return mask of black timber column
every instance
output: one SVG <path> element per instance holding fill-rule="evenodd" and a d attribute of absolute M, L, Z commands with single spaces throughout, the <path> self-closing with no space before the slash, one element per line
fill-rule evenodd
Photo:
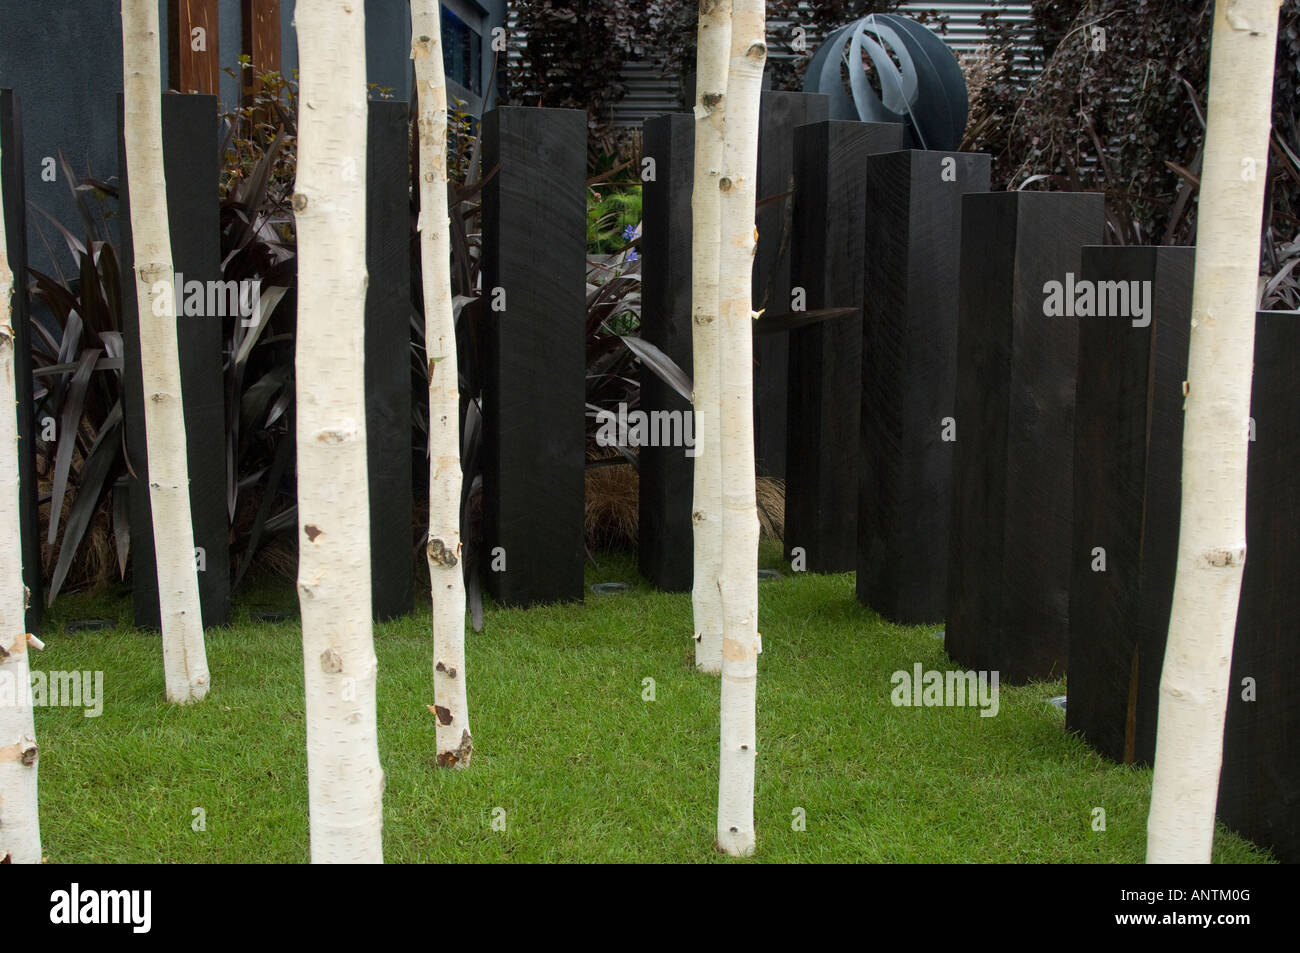
<path fill-rule="evenodd" d="M 1229 828 L 1270 849 L 1282 863 L 1300 863 L 1300 693 L 1300 586 L 1296 585 L 1300 569 L 1300 322 L 1295 312 L 1259 312 L 1256 325 L 1247 494 L 1247 548 L 1227 701 L 1224 756 L 1220 778 L 1218 816 Z"/>
<path fill-rule="evenodd" d="M 641 244 L 642 298 L 640 336 L 666 353 L 689 375 L 692 371 L 692 264 L 693 116 L 676 114 L 647 119 L 643 128 L 643 156 L 654 160 L 654 176 L 643 183 L 643 226 Z M 693 582 L 693 534 L 691 516 L 693 493 L 693 464 L 684 447 L 643 446 L 638 450 L 639 476 L 638 566 L 642 575 L 663 591 L 689 591 Z M 692 413 L 691 405 L 644 366 L 640 373 L 640 404 L 642 410 Z"/>
<path fill-rule="evenodd" d="M 866 253 L 862 274 L 864 315 L 861 354 L 861 472 L 856 551 L 858 599 L 893 621 L 914 624 L 941 621 L 946 615 L 954 439 L 961 423 L 953 425 L 958 355 L 958 275 L 964 194 L 989 190 L 990 159 L 987 155 L 908 150 L 866 159 Z"/>
<path fill-rule="evenodd" d="M 372 607 L 376 622 L 410 613 L 413 599 L 412 533 L 413 529 L 411 391 L 409 374 L 400 372 L 409 365 L 411 329 L 408 168 L 408 103 L 370 100 L 368 113 L 366 250 L 368 279 L 365 309 L 365 384 L 370 524 Z"/>
<path fill-rule="evenodd" d="M 207 293 L 202 315 L 182 315 L 185 296 L 177 293 L 177 331 L 186 435 L 191 512 L 204 626 L 220 625 L 228 621 L 230 592 L 223 361 L 223 321 L 242 318 L 207 313 Z M 187 286 L 196 281 L 206 289 L 221 280 L 218 187 L 219 174 L 217 99 L 213 96 L 166 93 L 162 98 L 164 169 L 174 270 Z M 131 481 L 131 553 L 135 624 L 142 628 L 159 628 L 160 621 L 151 506 L 149 495 L 137 298 L 129 207 L 130 182 L 124 143 L 119 134 L 120 164 L 122 170 L 121 235 L 124 361 L 124 404 L 127 450 L 136 478 Z M 137 188 L 158 188 L 157 183 L 136 183 Z M 122 101 L 119 95 L 119 133 Z"/>
<path fill-rule="evenodd" d="M 35 448 L 35 428 L 29 316 L 26 290 L 28 282 L 27 268 L 25 199 L 20 104 L 12 90 L 0 90 L 0 187 L 4 200 L 3 217 L 8 263 L 13 276 L 12 315 L 15 385 L 17 392 L 18 477 L 20 533 L 19 542 L 23 578 L 27 591 L 28 605 L 25 620 L 28 632 L 38 631 L 44 608 Z M 0 302 L 1 309 L 11 303 Z"/>
<path fill-rule="evenodd" d="M 794 192 L 794 131 L 797 126 L 829 119 L 829 97 L 819 94 L 763 90 L 761 97 L 759 127 L 757 200 Z M 754 385 L 755 449 L 757 474 L 785 479 L 789 342 L 784 334 L 762 334 L 754 338 L 755 381 Z M 753 308 L 775 314 L 791 311 L 790 274 L 792 231 L 792 194 L 767 204 L 756 210 L 757 245 L 755 251 L 753 277 Z"/>
<path fill-rule="evenodd" d="M 1143 295 L 1150 320 L 1115 315 L 1081 318 L 1075 414 L 1073 567 L 1070 600 L 1069 682 L 1066 724 L 1109 758 L 1127 763 L 1151 763 L 1155 744 L 1155 713 L 1174 582 L 1178 543 L 1183 413 L 1182 383 L 1187 373 L 1194 253 L 1191 247 L 1130 247 L 1094 246 L 1083 249 L 1081 279 L 1101 283 L 1132 303 L 1133 283 Z"/>
<path fill-rule="evenodd" d="M 586 113 L 580 110 L 502 107 L 489 111 L 483 119 L 483 169 L 499 168 L 483 190 L 483 290 L 487 305 L 486 366 L 484 393 L 484 575 L 487 591 L 503 604 L 517 605 L 582 599 L 584 574 L 585 354 L 585 203 Z"/>
<path fill-rule="evenodd" d="M 829 120 L 797 127 L 794 136 L 794 182 L 791 269 L 792 296 L 802 294 L 802 309 L 854 308 L 854 313 L 792 330 L 789 335 L 785 521 L 784 544 L 786 557 L 813 572 L 847 572 L 855 569 L 858 495 L 859 415 L 861 401 L 862 310 L 865 234 L 863 223 L 869 214 L 864 169 L 868 155 L 902 148 L 903 125 Z"/>
<path fill-rule="evenodd" d="M 963 197 L 953 491 L 946 650 L 964 668 L 998 672 L 1008 684 L 1061 676 L 1067 664 L 1069 594 L 1072 556 L 1073 420 L 1078 341 L 1078 318 L 1047 315 L 1047 282 L 1068 282 L 1080 272 L 1081 246 L 1101 242 L 1104 225 L 1103 197 L 1097 193 L 1014 193 L 969 194 Z"/>

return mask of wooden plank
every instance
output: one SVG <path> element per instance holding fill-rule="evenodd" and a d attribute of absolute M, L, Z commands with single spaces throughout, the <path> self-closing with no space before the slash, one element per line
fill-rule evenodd
<path fill-rule="evenodd" d="M 797 127 L 794 134 L 794 178 L 791 285 L 804 290 L 806 310 L 836 307 L 855 308 L 855 313 L 791 331 L 788 338 L 786 494 L 784 544 L 787 557 L 794 560 L 799 550 L 808 572 L 849 572 L 856 568 L 859 435 L 862 371 L 862 276 L 865 265 L 865 222 L 868 212 L 864 163 L 871 154 L 901 149 L 903 125 L 829 120 Z"/>
<path fill-rule="evenodd" d="M 864 167 L 867 206 L 862 363 L 859 525 L 856 542 L 857 594 L 860 601 L 892 620 L 909 624 L 937 622 L 946 616 L 954 441 L 944 418 L 953 418 L 957 370 L 958 294 L 957 273 L 938 264 L 959 260 L 963 194 L 989 190 L 990 160 L 985 155 L 907 150 L 869 158 Z"/>
<path fill-rule="evenodd" d="M 219 0 L 168 0 L 168 24 L 169 86 L 178 92 L 220 95 L 221 64 L 219 50 Z"/>
<path fill-rule="evenodd" d="M 1255 437 L 1249 448 L 1247 522 L 1248 553 L 1244 571 L 1226 713 L 1224 758 L 1220 779 L 1218 815 L 1229 828 L 1270 849 L 1282 863 L 1300 863 L 1300 811 L 1296 807 L 1300 786 L 1300 692 L 1300 587 L 1296 583 L 1300 560 L 1300 314 L 1263 311 L 1257 315 L 1252 411 Z M 1244 679 L 1254 680 L 1253 701 L 1245 697 Z"/>
<path fill-rule="evenodd" d="M 505 605 L 518 605 L 582 599 L 584 586 L 585 344 L 585 201 L 586 113 L 580 110 L 502 107 L 489 111 L 483 119 L 483 168 L 499 168 L 483 192 L 484 290 L 487 312 L 484 400 L 484 578 L 486 590 Z"/>
<path fill-rule="evenodd" d="M 42 576 L 35 441 L 37 431 L 35 426 L 29 314 L 26 291 L 27 282 L 26 211 L 24 179 L 21 105 L 12 90 L 4 89 L 0 91 L 0 181 L 4 198 L 3 216 L 8 260 L 14 283 L 11 320 L 14 336 L 15 385 L 18 394 L 17 413 L 20 545 L 23 579 L 28 591 L 27 631 L 37 632 L 44 611 L 44 589 Z"/>
<path fill-rule="evenodd" d="M 407 102 L 370 100 L 368 117 L 366 262 L 368 278 L 365 311 L 365 379 L 371 550 L 372 606 L 376 622 L 410 613 L 413 603 L 412 395 L 409 374 L 395 371 L 409 366 L 411 337 L 409 195 Z"/>
<path fill-rule="evenodd" d="M 246 105 L 252 100 L 262 85 L 257 76 L 263 73 L 280 71 L 282 61 L 280 0 L 241 0 L 242 54 L 250 58 L 250 67 L 244 70 L 241 82 L 241 94 Z"/>
<path fill-rule="evenodd" d="M 186 433 L 191 511 L 195 546 L 202 551 L 198 577 L 204 626 L 222 625 L 228 621 L 230 585 L 225 441 L 212 438 L 225 432 L 222 320 L 239 320 L 206 314 L 177 317 L 177 331 Z M 164 165 L 174 267 L 185 283 L 221 281 L 218 187 L 217 101 L 215 97 L 166 93 L 162 98 Z M 156 630 L 160 623 L 145 433 L 138 316 L 129 208 L 130 184 L 124 145 L 120 135 L 121 99 L 119 95 L 119 143 L 122 174 L 121 229 L 124 365 L 123 379 L 126 446 L 136 479 L 131 482 L 131 560 L 135 625 Z"/>
<path fill-rule="evenodd" d="M 1173 587 L 1178 535 L 1182 420 L 1182 382 L 1186 377 L 1194 252 L 1190 247 L 1084 247 L 1080 279 L 1091 281 L 1150 282 L 1150 325 L 1138 327 L 1124 317 L 1081 318 L 1075 413 L 1073 566 L 1070 597 L 1069 685 L 1066 727 L 1081 733 L 1094 748 L 1120 762 L 1150 764 L 1154 752 L 1155 708 Z"/>
<path fill-rule="evenodd" d="M 688 375 L 692 373 L 691 315 L 692 267 L 693 117 L 686 115 L 666 115 L 647 120 L 643 127 L 643 155 L 655 161 L 655 178 L 643 184 L 643 227 L 641 243 L 642 302 L 640 336 L 672 358 Z M 683 447 L 644 446 L 639 451 L 638 565 L 640 572 L 660 590 L 687 591 L 693 586 L 692 533 L 693 466 Z M 644 366 L 640 374 L 640 408 L 645 411 L 665 411 L 692 414 L 691 405 Z"/>
<path fill-rule="evenodd" d="M 829 97 L 819 94 L 764 90 L 761 94 L 758 157 L 758 200 L 793 191 L 793 137 L 796 126 L 829 119 Z M 754 386 L 755 448 L 757 473 L 780 479 L 785 478 L 789 346 L 786 334 L 764 334 L 754 338 L 755 381 Z M 757 245 L 755 251 L 753 277 L 753 308 L 778 313 L 790 311 L 790 266 L 793 235 L 791 196 L 756 210 Z"/>
<path fill-rule="evenodd" d="M 1104 230 L 1103 197 L 1097 193 L 1015 193 L 970 194 L 963 197 L 953 493 L 946 650 L 963 668 L 998 672 L 1005 683 L 1060 677 L 1066 670 L 1072 547 L 1073 414 L 1079 319 L 1045 316 L 1044 285 L 1079 273 L 1082 245 L 1099 243 Z"/>

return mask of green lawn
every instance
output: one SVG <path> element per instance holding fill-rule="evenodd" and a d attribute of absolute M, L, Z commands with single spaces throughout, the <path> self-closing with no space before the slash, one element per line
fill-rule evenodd
<path fill-rule="evenodd" d="M 587 581 L 628 580 L 633 592 L 587 596 L 585 604 L 516 611 L 488 608 L 484 633 L 470 633 L 467 668 L 475 751 L 471 769 L 456 773 L 434 768 L 429 611 L 378 627 L 380 756 L 386 772 L 385 858 L 395 862 L 723 861 L 712 847 L 716 803 L 719 682 L 694 672 L 689 594 L 656 594 L 637 578 L 631 559 L 610 555 Z M 855 602 L 852 576 L 789 575 L 785 578 L 762 583 L 756 817 L 759 861 L 1010 862 L 1142 862 L 1151 773 L 1109 764 L 1064 730 L 1064 715 L 1045 700 L 1066 690 L 1063 682 L 1001 689 L 999 715 L 981 719 L 976 708 L 894 708 L 889 699 L 895 670 L 952 668 L 932 627 L 890 626 Z M 129 629 L 64 632 L 62 622 L 94 615 L 129 620 L 129 595 L 64 598 L 46 628 L 47 650 L 33 658 L 39 670 L 103 670 L 105 703 L 98 719 L 68 708 L 37 709 L 42 832 L 49 862 L 304 862 L 309 859 L 300 631 L 296 622 L 251 622 L 252 612 L 294 605 L 291 585 L 251 593 L 237 606 L 234 625 L 207 634 L 213 690 L 204 703 L 183 709 L 164 704 L 159 637 Z M 1269 855 L 1221 829 L 1214 851 L 1219 862 L 1265 862 Z M 1105 832 L 1091 829 L 1095 807 L 1105 808 Z M 797 807 L 803 809 L 807 830 L 792 830 Z M 777 549 L 765 548 L 764 565 L 779 566 Z M 654 701 L 643 700 L 645 678 L 654 678 Z M 196 807 L 203 812 L 207 830 L 193 831 Z"/>

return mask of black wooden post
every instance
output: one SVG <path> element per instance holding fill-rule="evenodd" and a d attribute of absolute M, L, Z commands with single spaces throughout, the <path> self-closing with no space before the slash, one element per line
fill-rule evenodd
<path fill-rule="evenodd" d="M 653 176 L 643 183 L 643 226 L 641 244 L 642 301 L 640 335 L 674 360 L 688 374 L 692 374 L 692 261 L 693 117 L 674 113 L 646 120 L 643 129 L 643 156 L 653 161 Z M 639 481 L 638 562 L 640 572 L 659 589 L 670 591 L 690 590 L 693 580 L 693 541 L 691 515 L 693 492 L 693 462 L 682 447 L 644 446 L 638 451 Z M 692 413 L 691 405 L 653 373 L 643 368 L 640 377 L 641 410 Z"/>
<path fill-rule="evenodd" d="M 483 121 L 483 169 L 499 167 L 483 192 L 484 293 L 487 319 L 484 401 L 484 579 L 488 592 L 507 605 L 582 599 L 584 571 L 585 355 L 585 198 L 586 114 L 579 110 L 500 107 L 487 113 Z"/>
<path fill-rule="evenodd" d="M 1300 315 L 1281 312 L 1259 312 L 1256 326 L 1247 495 L 1247 548 L 1226 713 L 1224 757 L 1220 778 L 1218 814 L 1226 825 L 1255 842 L 1270 847 L 1282 863 L 1300 863 L 1300 811 L 1295 800 L 1300 787 L 1300 706 L 1295 689 L 1300 680 L 1300 588 L 1296 582 L 1300 561 L 1300 389 Z"/>
<path fill-rule="evenodd" d="M 177 328 L 187 446 L 190 504 L 204 626 L 225 624 L 229 616 L 229 574 L 226 445 L 223 439 L 225 414 L 222 363 L 223 317 L 205 311 L 202 315 L 178 316 Z M 164 167 L 174 269 L 186 283 L 221 281 L 218 190 L 219 170 L 216 97 L 167 93 L 162 96 Z M 130 182 L 124 143 L 119 136 L 122 183 L 120 224 L 121 236 L 124 361 L 123 384 L 127 450 L 136 477 L 131 483 L 131 552 L 135 624 L 141 628 L 159 628 L 160 620 L 146 449 L 137 298 L 129 207 Z M 152 183 L 136 183 L 136 188 L 158 188 Z M 178 315 L 184 298 L 177 294 Z"/>
<path fill-rule="evenodd" d="M 1174 582 L 1178 538 L 1183 410 L 1182 382 L 1187 372 L 1194 249 L 1186 247 L 1092 247 L 1083 249 L 1081 278 L 1091 282 L 1124 282 L 1113 286 L 1115 295 L 1143 289 L 1151 322 L 1118 316 L 1081 318 L 1075 414 L 1073 568 L 1070 595 L 1069 686 L 1066 723 L 1098 750 L 1117 761 L 1150 764 L 1155 746 L 1155 710 Z"/>
<path fill-rule="evenodd" d="M 953 418 L 958 356 L 958 262 L 961 249 L 963 193 L 988 192 L 991 162 L 987 155 L 908 150 L 870 157 L 866 162 L 866 249 L 863 276 L 863 343 L 861 349 L 861 472 L 856 548 L 857 598 L 893 621 L 914 624 L 941 621 L 946 615 L 954 437 L 961 424 L 951 428 L 945 418 Z"/>
<path fill-rule="evenodd" d="M 15 381 L 18 397 L 17 416 L 20 540 L 7 543 L 20 547 L 23 579 L 28 592 L 28 606 L 25 620 L 28 631 L 37 632 L 43 612 L 43 585 L 40 555 L 40 528 L 38 515 L 33 390 L 27 284 L 26 218 L 20 103 L 12 90 L 4 89 L 0 91 L 0 184 L 4 199 L 3 218 L 9 267 L 13 275 L 12 315 Z"/>
<path fill-rule="evenodd" d="M 1016 193 L 969 194 L 963 198 L 955 430 L 955 447 L 946 646 L 949 655 L 965 668 L 998 672 L 1006 683 L 1061 676 L 1067 663 L 1069 591 L 1072 553 L 1073 415 L 1078 339 L 1078 318 L 1047 315 L 1047 282 L 1069 282 L 1079 274 L 1082 245 L 1100 243 L 1104 226 L 1103 197 L 1097 193 Z"/>
<path fill-rule="evenodd" d="M 794 131 L 797 126 L 829 119 L 829 97 L 819 94 L 763 90 L 760 104 L 757 199 L 762 199 L 794 191 Z M 785 334 L 765 334 L 754 337 L 755 380 L 754 395 L 756 465 L 759 474 L 781 479 L 785 478 L 789 343 Z M 775 314 L 791 311 L 790 270 L 793 223 L 791 195 L 756 209 L 757 246 L 755 250 L 753 277 L 753 308 Z"/>
<path fill-rule="evenodd" d="M 794 184 L 791 259 L 791 292 L 798 310 L 854 307 L 854 313 L 792 330 L 789 335 L 785 524 L 784 543 L 787 559 L 811 572 L 846 572 L 855 569 L 858 495 L 859 418 L 862 380 L 862 309 L 865 238 L 864 219 L 876 213 L 866 199 L 865 162 L 870 155 L 902 148 L 903 125 L 828 120 L 797 127 L 794 137 Z"/>
<path fill-rule="evenodd" d="M 365 310 L 365 385 L 371 550 L 372 608 L 377 622 L 410 612 L 413 598 L 412 531 L 413 522 L 411 390 L 408 372 L 411 329 L 408 168 L 408 103 L 373 100 L 369 104 L 367 156 L 367 216 L 366 245 L 368 281 Z"/>

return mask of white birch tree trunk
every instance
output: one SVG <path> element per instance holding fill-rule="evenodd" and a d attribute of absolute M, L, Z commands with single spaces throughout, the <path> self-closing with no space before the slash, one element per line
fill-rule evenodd
<path fill-rule="evenodd" d="M 202 620 L 190 504 L 186 438 L 177 337 L 177 321 L 162 145 L 159 12 L 156 0 L 123 0 L 124 138 L 130 183 L 130 217 L 134 246 L 150 499 L 157 570 L 167 700 L 178 703 L 202 700 L 210 686 Z"/>
<path fill-rule="evenodd" d="M 722 671 L 722 607 L 718 583 L 722 558 L 722 481 L 719 430 L 720 388 L 719 355 L 719 276 L 721 241 L 721 200 L 718 184 L 723 164 L 723 141 L 731 30 L 732 0 L 700 0 L 697 50 L 693 196 L 692 201 L 692 341 L 695 453 L 693 468 L 693 607 L 696 670 L 716 675 Z"/>
<path fill-rule="evenodd" d="M 8 262 L 4 220 L 4 197 L 0 191 L 0 340 L 0 537 L 7 541 L 0 549 L 0 863 L 40 863 L 41 855 L 37 792 L 38 749 L 35 738 L 27 639 L 25 631 L 26 590 L 22 578 L 18 476 L 17 394 L 12 300 L 15 280 Z"/>
<path fill-rule="evenodd" d="M 461 559 L 460 501 L 462 486 L 460 447 L 458 369 L 455 326 L 451 291 L 447 183 L 447 100 L 441 40 L 439 0 L 411 0 L 412 56 L 415 66 L 418 109 L 420 214 L 419 227 L 429 394 L 429 446 L 430 468 L 429 531 L 426 550 L 431 585 L 437 765 L 464 768 L 469 764 L 473 749 L 465 684 L 465 592 Z"/>
<path fill-rule="evenodd" d="M 293 205 L 297 227 L 299 299 L 295 360 L 296 370 L 299 548 L 298 589 L 302 616 L 312 861 L 316 863 L 382 863 L 382 799 L 384 779 L 377 752 L 376 659 L 373 646 L 363 342 L 367 277 L 365 260 L 367 95 L 363 4 L 356 0 L 299 0 L 295 11 L 300 66 L 299 153 Z"/>
<path fill-rule="evenodd" d="M 719 584 L 723 613 L 720 773 L 717 832 L 718 848 L 735 857 L 752 854 L 756 845 L 753 818 L 757 658 L 762 648 L 757 626 L 757 557 L 759 530 L 755 493 L 752 344 L 753 324 L 751 278 L 756 236 L 755 219 L 758 124 L 762 76 L 766 57 L 764 0 L 733 0 L 731 54 L 727 86 L 723 174 L 718 183 L 721 196 L 722 241 L 719 292 L 721 323 L 719 338 L 721 381 L 722 558 Z"/>
<path fill-rule="evenodd" d="M 1245 525 L 1248 437 L 1262 206 L 1268 158 L 1275 49 L 1280 0 L 1218 0 L 1214 13 L 1207 126 L 1201 184 L 1182 464 L 1182 504 L 1176 581 L 1160 687 L 1153 788 L 1148 827 L 1147 861 L 1153 863 L 1209 863 L 1211 855 L 1233 641 L 1246 550 Z"/>

